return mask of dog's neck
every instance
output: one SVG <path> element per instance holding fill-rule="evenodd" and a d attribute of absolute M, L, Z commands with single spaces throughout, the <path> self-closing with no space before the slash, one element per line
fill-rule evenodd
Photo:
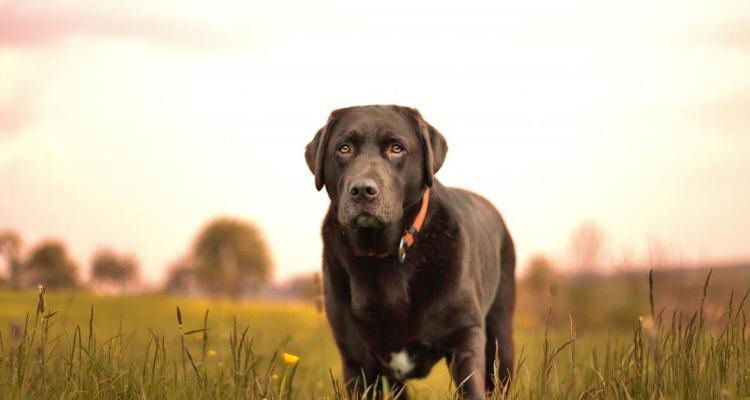
<path fill-rule="evenodd" d="M 384 259 L 396 256 L 401 230 L 394 226 L 389 226 L 382 229 L 376 229 L 362 228 L 360 229 L 344 228 L 344 239 L 353 254 L 358 257 L 365 257 L 377 259 Z"/>
<path fill-rule="evenodd" d="M 421 202 L 417 201 L 405 207 L 403 216 L 398 224 L 393 224 L 379 230 L 353 229 L 339 225 L 335 218 L 336 210 L 333 206 L 329 212 L 329 223 L 335 224 L 340 233 L 339 250 L 338 256 L 346 259 L 341 266 L 345 269 L 349 281 L 352 310 L 358 319 L 371 322 L 380 321 L 384 315 L 390 321 L 402 321 L 408 314 L 412 300 L 410 288 L 412 278 L 416 272 L 414 262 L 418 259 L 425 259 L 421 256 L 413 258 L 408 257 L 406 263 L 401 263 L 398 258 L 398 246 L 404 232 L 413 222 L 421 207 Z M 432 202 L 423 226 L 428 227 L 433 213 L 437 210 L 437 202 Z M 419 242 L 419 236 L 415 241 Z"/>
<path fill-rule="evenodd" d="M 342 227 L 343 238 L 350 251 L 354 256 L 372 258 L 376 261 L 380 259 L 387 261 L 394 257 L 398 258 L 399 245 L 404 233 L 412 224 L 419 212 L 422 205 L 422 201 L 413 201 L 403 209 L 402 217 L 398 223 L 390 224 L 380 229 L 370 228 L 353 228 L 346 226 Z"/>

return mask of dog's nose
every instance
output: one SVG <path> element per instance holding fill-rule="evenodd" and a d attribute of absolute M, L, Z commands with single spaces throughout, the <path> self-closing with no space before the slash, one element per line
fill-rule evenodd
<path fill-rule="evenodd" d="M 358 200 L 362 199 L 369 200 L 376 198 L 379 192 L 379 189 L 376 183 L 373 179 L 366 178 L 362 179 L 357 179 L 352 182 L 349 190 L 350 194 L 353 199 Z"/>

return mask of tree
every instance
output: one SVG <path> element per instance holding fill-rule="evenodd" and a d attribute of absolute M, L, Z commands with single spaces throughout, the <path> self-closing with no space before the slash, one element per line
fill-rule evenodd
<path fill-rule="evenodd" d="M 570 240 L 571 268 L 573 272 L 588 274 L 598 271 L 601 266 L 601 259 L 603 251 L 604 233 L 598 226 L 593 223 L 584 223 L 578 227 L 572 232 Z"/>
<path fill-rule="evenodd" d="M 97 284 L 107 286 L 121 290 L 124 290 L 138 283 L 139 277 L 139 266 L 134 257 L 125 255 L 119 255 L 113 251 L 108 249 L 101 249 L 94 254 L 92 261 L 92 281 Z"/>
<path fill-rule="evenodd" d="M 8 230 L 9 231 L 0 232 L 0 255 L 5 261 L 8 268 L 8 279 L 12 288 L 19 288 L 22 270 L 21 251 L 22 242 L 20 237 L 16 232 Z"/>
<path fill-rule="evenodd" d="M 42 284 L 49 288 L 57 288 L 76 287 L 78 280 L 78 267 L 69 257 L 63 244 L 56 241 L 45 241 L 38 245 L 31 253 L 26 263 L 26 269 L 32 284 Z"/>
<path fill-rule="evenodd" d="M 219 218 L 210 222 L 201 230 L 194 242 L 192 250 L 192 257 L 196 282 L 207 293 L 214 295 L 225 293 L 235 297 L 247 291 L 256 290 L 270 279 L 271 269 L 271 259 L 265 242 L 259 230 L 253 224 L 240 220 L 228 218 Z"/>
<path fill-rule="evenodd" d="M 546 256 L 537 254 L 531 257 L 527 265 L 527 273 L 524 281 L 529 290 L 538 298 L 543 298 L 551 294 L 555 291 L 558 278 L 553 263 Z"/>
<path fill-rule="evenodd" d="M 179 294 L 187 294 L 192 290 L 194 285 L 193 272 L 193 268 L 188 257 L 184 257 L 174 263 L 168 268 L 167 277 L 163 290 L 168 293 Z"/>

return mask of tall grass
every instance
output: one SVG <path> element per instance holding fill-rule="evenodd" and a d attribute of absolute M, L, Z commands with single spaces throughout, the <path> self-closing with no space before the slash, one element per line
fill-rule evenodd
<path fill-rule="evenodd" d="M 47 399 L 302 399 L 315 398 L 341 399 L 346 397 L 343 383 L 330 368 L 334 365 L 309 365 L 298 371 L 309 360 L 278 350 L 257 348 L 256 341 L 248 326 L 240 326 L 235 318 L 227 337 L 220 337 L 211 332 L 208 309 L 198 321 L 187 321 L 178 306 L 170 338 L 180 337 L 177 346 L 162 333 L 146 328 L 133 332 L 124 332 L 121 322 L 108 337 L 100 337 L 95 333 L 96 315 L 92 305 L 87 323 L 67 331 L 57 325 L 59 316 L 47 302 L 45 289 L 40 287 L 35 313 L 26 315 L 21 329 L 0 332 L 0 399 L 42 398 Z M 510 387 L 498 387 L 488 397 L 499 399 L 740 399 L 750 397 L 750 352 L 745 309 L 749 293 L 729 294 L 727 310 L 718 329 L 705 323 L 704 304 L 711 276 L 706 276 L 700 306 L 694 311 L 657 309 L 659 294 L 653 291 L 653 275 L 649 274 L 649 315 L 634 319 L 628 341 L 604 338 L 591 344 L 578 339 L 574 318 L 569 316 L 566 331 L 551 332 L 548 324 L 541 347 L 523 346 L 517 354 L 515 379 Z M 312 369 L 323 369 L 331 381 L 314 394 L 296 384 Z M 404 391 L 393 390 L 388 381 L 373 382 L 367 392 L 369 397 L 378 392 L 394 397 L 415 393 L 411 385 Z M 443 387 L 417 393 L 418 397 L 443 399 L 451 397 L 456 389 Z M 214 349 L 222 348 L 228 357 L 219 359 Z M 145 340 L 133 340 L 137 335 L 145 336 Z"/>
<path fill-rule="evenodd" d="M 571 318 L 570 340 L 557 347 L 550 347 L 545 336 L 541 368 L 531 370 L 520 368 L 519 375 L 506 398 L 513 399 L 532 399 L 551 398 L 574 399 L 586 398 L 601 399 L 660 399 L 664 398 L 685 399 L 747 398 L 750 394 L 750 348 L 748 344 L 747 324 L 744 309 L 749 292 L 745 292 L 739 303 L 735 303 L 734 292 L 730 293 L 726 322 L 717 332 L 706 329 L 703 308 L 711 274 L 705 280 L 700 308 L 691 314 L 674 309 L 669 317 L 665 317 L 665 308 L 655 312 L 652 274 L 650 274 L 650 300 L 652 315 L 638 318 L 632 329 L 632 342 L 618 346 L 607 343 L 603 353 L 593 351 L 582 359 L 576 358 L 575 335 Z M 571 351 L 571 361 L 564 372 L 560 370 L 558 359 L 564 351 Z"/>

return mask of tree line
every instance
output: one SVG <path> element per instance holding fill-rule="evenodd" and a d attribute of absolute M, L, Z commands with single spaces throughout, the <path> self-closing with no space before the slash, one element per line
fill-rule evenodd
<path fill-rule="evenodd" d="M 239 296 L 257 291 L 269 282 L 273 266 L 268 247 L 259 228 L 252 223 L 234 218 L 223 217 L 210 220 L 198 233 L 184 256 L 168 269 L 168 275 L 162 290 L 170 292 Z M 90 280 L 84 283 L 80 277 L 80 266 L 70 255 L 63 241 L 54 239 L 43 240 L 25 252 L 22 236 L 12 230 L 0 231 L 0 257 L 6 265 L 5 277 L 0 277 L 0 284 L 14 288 L 34 287 L 41 285 L 53 289 L 90 287 L 110 291 L 128 291 L 141 286 L 141 266 L 135 256 L 108 248 L 97 249 L 92 256 L 90 262 Z"/>

